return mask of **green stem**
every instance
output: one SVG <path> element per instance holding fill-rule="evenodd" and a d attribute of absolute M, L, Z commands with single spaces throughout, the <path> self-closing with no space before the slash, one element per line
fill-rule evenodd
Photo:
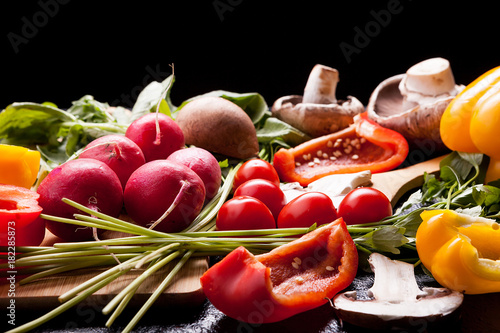
<path fill-rule="evenodd" d="M 100 281 L 106 280 L 110 277 L 115 276 L 117 272 L 122 274 L 117 276 L 117 277 L 127 272 L 134 267 L 135 263 L 142 258 L 145 254 L 141 254 L 109 269 L 102 273 L 90 279 L 76 287 L 59 296 L 59 301 L 63 303 L 74 297 L 79 293 L 87 289 L 92 289 L 92 286 Z M 112 281 L 111 279 L 108 283 Z"/>
<path fill-rule="evenodd" d="M 132 293 L 150 276 L 155 272 L 169 263 L 174 259 L 178 257 L 182 253 L 179 251 L 175 251 L 164 258 L 146 270 L 133 281 L 129 284 L 114 297 L 102 310 L 103 314 L 109 314 L 119 303 L 127 294 Z"/>
<path fill-rule="evenodd" d="M 191 256 L 193 253 L 193 251 L 187 251 L 184 255 L 166 277 L 141 308 L 135 315 L 123 331 L 123 333 L 127 333 L 131 331 L 152 305 L 170 284 L 175 276 L 180 270 Z"/>
<path fill-rule="evenodd" d="M 106 278 L 95 284 L 85 291 L 68 301 L 64 303 L 52 310 L 46 314 L 34 320 L 23 325 L 17 327 L 5 333 L 19 333 L 28 332 L 45 323 L 55 318 L 93 294 L 98 290 L 104 287 L 117 278 L 125 273 L 125 271 L 118 271 L 113 275 Z"/>

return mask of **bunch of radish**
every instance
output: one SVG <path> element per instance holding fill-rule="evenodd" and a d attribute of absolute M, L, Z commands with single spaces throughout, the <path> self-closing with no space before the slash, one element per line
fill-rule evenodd
<path fill-rule="evenodd" d="M 61 199 L 66 198 L 77 202 L 93 210 L 117 217 L 124 211 L 137 224 L 163 232 L 178 232 L 186 228 L 200 212 L 205 202 L 217 194 L 221 183 L 221 170 L 217 160 L 211 153 L 204 149 L 195 147 L 186 148 L 183 132 L 174 120 L 161 113 L 150 113 L 136 120 L 128 128 L 125 135 L 109 135 L 101 137 L 91 142 L 76 159 L 70 160 L 53 169 L 41 183 L 37 190 L 40 195 L 39 201 L 45 214 L 69 218 L 80 211 L 64 203 Z M 67 241 L 84 240 L 99 236 L 95 229 L 51 221 L 47 221 L 47 228 L 55 235 Z"/>

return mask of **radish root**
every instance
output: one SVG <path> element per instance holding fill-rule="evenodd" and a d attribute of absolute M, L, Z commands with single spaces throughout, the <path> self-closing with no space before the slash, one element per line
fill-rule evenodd
<path fill-rule="evenodd" d="M 185 192 L 185 191 L 189 185 L 189 183 L 181 179 L 180 183 L 182 184 L 180 189 L 177 195 L 172 203 L 169 208 L 165 211 L 161 217 L 152 224 L 149 228 L 151 230 L 153 229 L 160 223 L 176 208 L 180 202 Z"/>

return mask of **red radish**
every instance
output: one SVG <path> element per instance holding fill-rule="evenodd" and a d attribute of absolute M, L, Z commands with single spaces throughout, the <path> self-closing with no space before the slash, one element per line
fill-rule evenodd
<path fill-rule="evenodd" d="M 125 188 L 126 183 L 132 172 L 145 163 L 145 158 L 143 153 L 139 146 L 130 139 L 122 135 L 107 135 L 98 138 L 89 143 L 79 157 L 82 158 L 92 158 L 106 163 L 117 175 L 121 183 L 123 188 Z"/>
<path fill-rule="evenodd" d="M 168 160 L 185 165 L 194 171 L 202 180 L 204 184 L 206 192 L 206 199 L 208 200 L 214 197 L 217 193 L 221 184 L 221 169 L 216 158 L 208 151 L 202 148 L 195 147 L 191 147 L 178 150 L 172 153 L 167 159 Z"/>
<path fill-rule="evenodd" d="M 200 212 L 205 200 L 205 188 L 201 179 L 194 171 L 184 165 L 166 160 L 157 160 L 148 162 L 134 171 L 126 185 L 124 195 L 125 208 L 130 218 L 140 225 L 164 232 L 178 232 L 186 228 Z"/>
<path fill-rule="evenodd" d="M 119 178 L 113 170 L 103 162 L 94 159 L 80 158 L 66 162 L 52 170 L 40 184 L 37 191 L 40 195 L 39 204 L 43 209 L 42 213 L 67 218 L 73 218 L 73 214 L 82 212 L 68 205 L 61 200 L 65 198 L 70 199 L 97 211 L 116 217 L 120 214 L 123 204 L 123 192 Z M 92 238 L 93 233 L 91 228 L 84 227 L 51 221 L 47 221 L 46 226 L 53 234 L 67 241 L 86 240 Z"/>
<path fill-rule="evenodd" d="M 149 113 L 132 122 L 127 129 L 125 136 L 132 140 L 140 147 L 144 154 L 146 162 L 154 160 L 163 159 L 167 158 L 173 152 L 185 146 L 184 134 L 176 122 L 166 115 L 162 113 Z"/>

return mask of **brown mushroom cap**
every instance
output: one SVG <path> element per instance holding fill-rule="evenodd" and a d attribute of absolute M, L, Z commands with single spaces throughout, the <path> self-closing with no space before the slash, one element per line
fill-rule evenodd
<path fill-rule="evenodd" d="M 333 68 L 319 64 L 316 64 L 311 71 L 305 87 L 303 96 L 297 95 L 284 96 L 275 101 L 271 109 L 273 116 L 287 123 L 312 137 L 317 137 L 332 133 L 344 129 L 353 123 L 353 117 L 358 114 L 364 112 L 364 106 L 360 101 L 355 98 L 350 96 L 344 101 L 338 101 L 335 95 L 337 84 L 339 81 L 339 74 L 337 70 Z"/>
<path fill-rule="evenodd" d="M 302 96 L 298 95 L 291 95 L 282 97 L 276 100 L 271 109 L 273 116 L 285 122 L 307 134 L 313 137 L 317 137 L 335 132 L 345 128 L 352 124 L 354 116 L 364 111 L 364 106 L 359 100 L 354 97 L 350 96 L 344 101 L 340 100 L 335 103 L 330 104 L 302 103 Z"/>
<path fill-rule="evenodd" d="M 381 82 L 371 94 L 367 108 L 368 117 L 384 127 L 392 129 L 400 133 L 405 137 L 412 148 L 420 148 L 427 145 L 431 142 L 434 146 L 435 151 L 445 150 L 446 148 L 441 139 L 439 130 L 441 117 L 445 109 L 458 92 L 463 89 L 463 85 L 455 85 L 450 69 L 447 74 L 453 88 L 449 93 L 436 92 L 435 96 L 431 95 L 428 91 L 422 90 L 422 101 L 418 103 L 413 100 L 407 100 L 405 95 L 402 92 L 402 81 L 406 80 L 408 74 L 401 74 L 393 76 Z M 408 90 L 404 92 L 415 95 L 415 91 Z M 429 60 L 447 61 L 445 59 L 437 58 Z M 441 72 L 437 74 L 444 76 Z M 448 81 L 446 86 L 450 86 Z M 419 88 L 424 89 L 423 85 Z"/>

